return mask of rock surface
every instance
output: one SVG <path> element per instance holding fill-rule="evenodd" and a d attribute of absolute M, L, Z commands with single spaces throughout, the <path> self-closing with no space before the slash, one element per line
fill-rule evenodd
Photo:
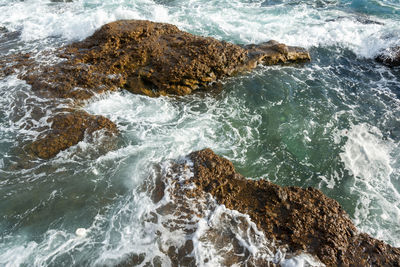
<path fill-rule="evenodd" d="M 328 266 L 400 266 L 400 249 L 391 247 L 383 242 L 372 238 L 366 234 L 359 233 L 346 213 L 335 200 L 328 198 L 320 191 L 314 188 L 282 187 L 264 180 L 248 180 L 235 171 L 233 164 L 226 159 L 218 156 L 209 149 L 205 149 L 188 155 L 193 162 L 194 176 L 187 181 L 195 184 L 196 188 L 187 192 L 190 198 L 201 196 L 205 192 L 209 193 L 221 204 L 227 207 L 249 215 L 250 217 L 265 234 L 267 238 L 278 241 L 283 245 L 287 245 L 295 252 L 305 251 L 317 257 Z"/>
<path fill-rule="evenodd" d="M 123 20 L 107 24 L 102 27 L 91 36 L 81 42 L 74 43 L 59 51 L 58 57 L 68 59 L 54 66 L 48 66 L 35 73 L 29 74 L 23 77 L 36 90 L 48 90 L 58 97 L 70 97 L 76 99 L 89 99 L 93 94 L 123 88 L 132 92 L 152 96 L 166 95 L 170 94 L 177 95 L 189 94 L 194 90 L 207 87 L 210 83 L 227 76 L 230 76 L 238 72 L 254 68 L 260 63 L 269 65 L 280 63 L 310 60 L 309 53 L 304 49 L 296 47 L 291 47 L 272 41 L 258 45 L 250 45 L 243 47 L 212 38 L 193 35 L 179 30 L 176 26 L 168 24 L 137 20 Z"/>
<path fill-rule="evenodd" d="M 76 144 L 84 139 L 85 135 L 91 136 L 96 131 L 104 129 L 106 136 L 110 136 L 118 132 L 116 125 L 108 119 L 102 116 L 88 114 L 87 112 L 78 110 L 69 110 L 64 113 L 60 113 L 48 119 L 48 121 L 51 125 L 49 129 L 48 129 L 37 138 L 38 139 L 28 146 L 29 151 L 38 157 L 45 159 L 53 157 L 61 151 L 66 149 Z"/>
<path fill-rule="evenodd" d="M 69 98 L 76 102 L 88 99 L 97 94 L 122 88 L 134 93 L 151 96 L 170 95 L 187 95 L 197 89 L 209 87 L 211 83 L 236 73 L 254 68 L 259 64 L 275 64 L 310 60 L 309 54 L 304 48 L 286 46 L 275 41 L 271 41 L 257 45 L 240 46 L 211 38 L 197 36 L 181 31 L 175 25 L 138 20 L 122 20 L 106 24 L 85 40 L 71 44 L 56 51 L 59 62 L 54 64 L 37 64 L 29 54 L 18 56 L 14 55 L 0 61 L 2 67 L 0 73 L 3 76 L 11 74 L 17 69 L 23 70 L 19 76 L 32 86 L 32 90 L 42 97 L 58 99 Z M 95 129 L 106 129 L 109 133 L 116 132 L 114 124 L 103 117 L 92 118 L 89 114 L 81 112 L 53 119 L 58 122 L 62 117 L 69 120 L 65 123 L 53 123 L 48 136 L 41 135 L 40 139 L 31 146 L 31 150 L 40 157 L 47 158 L 54 156 L 60 151 L 82 140 L 85 128 L 89 127 L 88 132 L 93 132 L 90 128 L 94 119 Z M 77 122 L 69 125 L 71 121 Z"/>
<path fill-rule="evenodd" d="M 400 66 L 400 46 L 396 46 L 398 47 L 393 47 L 386 50 L 382 52 L 377 56 L 375 58 L 377 61 L 386 65 L 392 67 Z"/>

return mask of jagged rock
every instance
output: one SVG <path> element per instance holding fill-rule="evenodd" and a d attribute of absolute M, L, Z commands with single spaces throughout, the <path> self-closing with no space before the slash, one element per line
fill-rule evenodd
<path fill-rule="evenodd" d="M 19 76 L 32 86 L 32 90 L 41 97 L 54 98 L 70 98 L 76 101 L 86 100 L 97 94 L 122 88 L 134 93 L 151 96 L 170 95 L 186 95 L 197 89 L 206 88 L 212 83 L 224 77 L 230 76 L 236 73 L 254 68 L 259 64 L 272 64 L 310 60 L 309 54 L 304 48 L 286 46 L 275 41 L 266 42 L 259 45 L 240 46 L 211 38 L 197 36 L 179 30 L 175 25 L 138 20 L 121 20 L 104 25 L 91 36 L 84 40 L 59 49 L 55 54 L 61 59 L 59 63 L 53 64 L 36 64 L 29 54 L 17 56 L 13 55 L 0 60 L 1 65 L 0 76 L 12 74 L 17 69 L 23 70 Z M 44 158 L 52 157 L 62 150 L 82 140 L 84 128 L 93 124 L 86 122 L 93 120 L 86 114 L 70 115 L 79 122 L 76 127 L 57 127 L 61 124 L 54 124 L 48 136 L 43 135 L 31 146 L 38 156 Z M 96 129 L 105 128 L 114 132 L 116 127 L 105 118 L 101 117 L 102 121 L 107 123 L 96 125 Z"/>
<path fill-rule="evenodd" d="M 392 47 L 387 49 L 383 51 L 378 55 L 375 58 L 377 61 L 391 67 L 400 66 L 400 46 L 395 46 L 397 47 Z"/>
<path fill-rule="evenodd" d="M 218 156 L 209 149 L 191 153 L 189 156 L 193 163 L 194 176 L 188 182 L 196 184 L 195 189 L 186 192 L 190 198 L 202 196 L 204 192 L 209 193 L 220 203 L 231 209 L 237 210 L 242 213 L 248 214 L 251 218 L 265 234 L 267 238 L 272 239 L 283 245 L 287 245 L 295 252 L 305 251 L 317 257 L 328 266 L 400 266 L 400 250 L 362 233 L 360 234 L 346 213 L 336 201 L 327 197 L 320 191 L 314 188 L 282 187 L 264 180 L 248 180 L 235 171 L 233 164 L 226 159 Z"/>

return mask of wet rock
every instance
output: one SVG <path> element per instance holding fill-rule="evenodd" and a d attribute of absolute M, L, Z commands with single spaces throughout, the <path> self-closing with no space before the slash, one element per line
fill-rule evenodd
<path fill-rule="evenodd" d="M 400 46 L 395 46 L 397 47 L 392 47 L 387 49 L 383 51 L 375 57 L 375 60 L 388 66 L 393 67 L 400 66 Z"/>
<path fill-rule="evenodd" d="M 280 258 L 275 256 L 277 252 L 276 247 L 264 238 L 263 234 L 258 231 L 252 222 L 248 220 L 247 215 L 227 210 L 217 204 L 211 196 L 203 191 L 193 191 L 193 185 L 188 178 L 192 176 L 192 171 L 189 163 L 181 161 L 179 165 L 174 162 L 162 166 L 154 166 L 155 176 L 145 180 L 142 189 L 153 195 L 163 191 L 162 197 L 152 198 L 158 208 L 148 217 L 147 222 L 155 223 L 155 227 L 162 225 L 164 230 L 159 235 L 160 239 L 159 248 L 163 255 L 170 260 L 172 266 L 196 266 L 207 264 L 211 266 L 279 266 L 275 264 L 282 258 L 290 258 L 294 255 L 284 255 Z M 246 244 L 252 243 L 251 248 Z M 149 259 L 153 256 L 150 252 Z"/>
<path fill-rule="evenodd" d="M 91 36 L 81 42 L 74 43 L 60 50 L 58 56 L 67 60 L 53 66 L 46 66 L 28 74 L 22 77 L 31 85 L 34 90 L 45 90 L 51 92 L 58 97 L 69 97 L 80 100 L 90 98 L 93 94 L 123 88 L 132 92 L 151 96 L 168 95 L 186 95 L 200 88 L 206 88 L 213 82 L 236 73 L 254 68 L 259 64 L 272 64 L 301 61 L 305 61 L 310 59 L 309 53 L 304 49 L 296 47 L 291 47 L 272 41 L 258 45 L 251 45 L 243 47 L 215 39 L 193 35 L 179 30 L 175 25 L 136 20 L 123 20 L 107 24 L 102 27 Z"/>
<path fill-rule="evenodd" d="M 60 99 L 70 98 L 77 103 L 90 98 L 96 94 L 117 90 L 123 88 L 133 93 L 151 96 L 170 95 L 185 95 L 202 88 L 216 89 L 212 84 L 222 78 L 255 68 L 259 63 L 267 65 L 310 60 L 309 54 L 304 48 L 286 46 L 275 41 L 266 42 L 259 45 L 241 46 L 210 38 L 193 35 L 179 30 L 175 25 L 138 20 L 121 20 L 104 25 L 91 36 L 84 40 L 64 47 L 55 52 L 60 62 L 53 64 L 38 64 L 28 55 L 13 55 L 0 60 L 0 76 L 10 75 L 18 69 L 19 77 L 31 85 L 33 91 L 41 97 Z M 101 116 L 102 124 L 97 124 L 98 120 L 83 113 L 70 114 L 78 123 L 72 127 L 58 123 L 54 123 L 47 136 L 42 135 L 31 147 L 36 155 L 43 158 L 48 158 L 82 140 L 85 127 L 91 127 L 93 120 L 96 121 L 94 129 L 104 128 L 113 133 L 116 127 L 109 121 Z M 58 117 L 56 121 L 66 117 Z"/>
<path fill-rule="evenodd" d="M 144 253 L 140 254 L 134 254 L 128 255 L 127 259 L 120 263 L 116 265 L 116 267 L 120 267 L 137 266 L 141 265 L 145 259 L 145 255 Z"/>
<path fill-rule="evenodd" d="M 360 16 L 355 18 L 357 19 L 356 20 L 361 23 L 364 24 L 369 25 L 373 24 L 372 25 L 376 24 L 374 25 L 386 25 L 382 22 L 370 19 L 368 17 Z"/>
<path fill-rule="evenodd" d="M 379 25 L 386 25 L 383 23 L 375 20 L 371 20 L 369 17 L 365 16 L 339 16 L 335 18 L 326 19 L 325 22 L 332 22 L 344 20 L 353 20 L 362 24 L 368 25 L 372 24 Z"/>
<path fill-rule="evenodd" d="M 24 53 L 26 54 L 10 55 L 5 57 L 1 59 L 0 60 L 0 77 L 4 77 L 13 74 L 18 70 L 24 70 L 28 68 L 33 67 L 35 63 L 30 54 L 28 53 Z"/>
<path fill-rule="evenodd" d="M 117 133 L 117 128 L 115 124 L 108 119 L 102 116 L 97 116 L 89 114 L 84 111 L 78 111 L 67 111 L 64 113 L 58 114 L 48 119 L 48 123 L 51 124 L 50 128 L 39 136 L 36 141 L 29 145 L 27 148 L 30 153 L 40 158 L 47 159 L 53 157 L 61 151 L 66 149 L 76 144 L 84 139 L 85 135 L 91 136 L 95 131 L 104 130 L 106 136 L 111 136 Z"/>
<path fill-rule="evenodd" d="M 282 63 L 289 62 L 305 61 L 310 60 L 310 56 L 307 50 L 303 48 L 299 47 L 287 46 L 274 40 L 272 40 L 267 42 L 256 45 L 252 44 L 244 47 L 247 49 L 248 55 L 248 59 L 247 63 L 249 68 L 255 68 L 258 64 L 271 65 Z"/>
<path fill-rule="evenodd" d="M 264 180 L 248 180 L 236 172 L 232 163 L 226 159 L 218 156 L 209 149 L 191 153 L 189 156 L 193 162 L 194 176 L 190 179 L 197 187 L 191 191 L 191 197 L 200 196 L 205 192 L 210 194 L 220 203 L 231 209 L 248 214 L 269 239 L 277 240 L 281 245 L 287 245 L 294 252 L 305 251 L 316 256 L 327 266 L 400 266 L 400 250 L 362 233 L 360 234 L 346 213 L 336 201 L 327 197 L 320 191 L 314 188 L 282 187 Z"/>

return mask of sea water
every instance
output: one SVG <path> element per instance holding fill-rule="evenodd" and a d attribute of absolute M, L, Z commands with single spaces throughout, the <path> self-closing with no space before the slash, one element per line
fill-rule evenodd
<path fill-rule="evenodd" d="M 170 247 L 181 247 L 190 239 L 193 245 L 190 255 L 193 264 L 200 266 L 225 265 L 232 244 L 238 244 L 249 257 L 239 258 L 238 265 L 260 258 L 287 266 L 321 265 L 308 254 L 291 256 L 280 250 L 257 229 L 248 216 L 211 203 L 201 216 L 179 221 L 181 214 L 161 211 L 175 200 L 167 194 L 160 202 L 154 203 L 146 186 L 153 185 L 157 177 L 170 171 L 170 160 L 183 160 L 190 152 L 208 147 L 232 161 L 240 173 L 252 179 L 266 179 L 280 185 L 312 186 L 320 189 L 343 206 L 359 230 L 395 246 L 400 246 L 400 69 L 383 66 L 372 60 L 377 54 L 400 43 L 400 2 L 393 0 L 359 1 L 219 0 L 176 0 L 50 1 L 40 0 L 22 1 L 0 0 L 0 43 L 0 56 L 28 51 L 40 61 L 42 53 L 72 42 L 84 39 L 105 23 L 120 19 L 144 19 L 175 24 L 182 30 L 239 44 L 260 43 L 271 39 L 309 49 L 312 59 L 311 63 L 261 67 L 251 72 L 224 80 L 221 93 L 204 92 L 188 96 L 151 98 L 120 91 L 95 97 L 82 106 L 86 111 L 108 117 L 117 124 L 120 131 L 116 148 L 109 150 L 103 148 L 101 137 L 91 142 L 85 140 L 48 160 L 35 160 L 21 164 L 21 145 L 29 142 L 38 136 L 37 128 L 46 124 L 46 118 L 36 119 L 31 116 L 36 108 L 46 109 L 48 102 L 32 94 L 29 86 L 15 75 L 0 78 L 0 93 L 0 266 L 111 266 L 136 257 L 136 263 L 167 266 L 174 264 L 167 252 Z M 228 241 L 221 244 L 215 236 L 225 236 Z M 190 168 L 179 179 L 191 176 Z M 197 205 L 193 199 L 186 204 L 193 208 Z"/>

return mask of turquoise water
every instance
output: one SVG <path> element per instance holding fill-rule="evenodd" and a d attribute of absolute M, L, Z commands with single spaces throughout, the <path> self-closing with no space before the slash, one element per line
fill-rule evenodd
<path fill-rule="evenodd" d="M 0 84 L 0 266 L 71 266 L 116 265 L 131 254 L 145 255 L 145 262 L 167 266 L 172 264 L 166 252 L 171 244 L 179 247 L 187 239 L 194 240 L 193 256 L 197 265 L 206 266 L 224 265 L 218 258 L 226 252 L 214 248 L 216 244 L 195 238 L 201 234 L 220 231 L 209 221 L 195 221 L 196 234 L 172 230 L 170 220 L 177 216 L 156 211 L 162 205 L 153 203 L 145 187 L 153 184 L 159 173 L 168 171 L 168 160 L 181 158 L 192 151 L 208 147 L 231 160 L 242 174 L 250 178 L 267 179 L 281 185 L 315 186 L 341 204 L 360 230 L 396 246 L 400 245 L 400 69 L 386 67 L 374 62 L 373 57 L 382 50 L 400 43 L 400 3 L 396 1 L 244 1 L 206 1 L 202 0 L 180 1 L 75 1 L 71 3 L 43 1 L 0 1 L 0 24 L 9 30 L 0 32 L 0 53 L 30 52 L 41 58 L 41 52 L 87 37 L 103 24 L 118 19 L 145 19 L 173 23 L 185 31 L 243 44 L 266 41 L 271 39 L 308 48 L 312 57 L 312 63 L 265 67 L 223 81 L 223 91 L 215 93 L 202 92 L 191 96 L 151 98 L 119 92 L 94 98 L 83 108 L 91 113 L 104 115 L 117 123 L 121 133 L 115 149 L 108 150 L 102 146 L 101 137 L 92 143 L 84 141 L 47 161 L 25 162 L 21 160 L 21 145 L 37 137 L 37 130 L 46 121 L 32 119 L 29 114 L 37 104 L 46 107 L 46 103 L 31 94 L 29 86 L 14 76 L 3 78 Z M 253 243 L 245 238 L 255 257 L 268 253 L 261 249 L 264 243 Z M 81 238 L 75 233 L 78 228 L 87 228 L 87 235 Z M 234 217 L 238 215 L 222 211 Z"/>

